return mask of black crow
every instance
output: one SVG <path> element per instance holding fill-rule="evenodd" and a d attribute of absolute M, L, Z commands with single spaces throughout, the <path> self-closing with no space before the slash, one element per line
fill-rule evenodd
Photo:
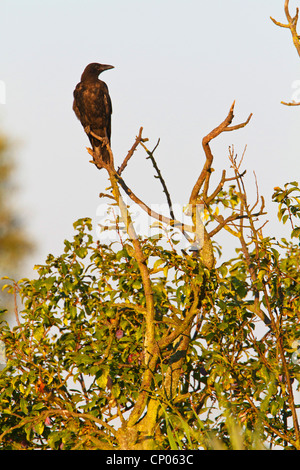
<path fill-rule="evenodd" d="M 77 85 L 74 91 L 74 97 L 73 110 L 83 126 L 85 131 L 88 136 L 94 151 L 102 158 L 103 162 L 108 163 L 110 160 L 106 144 L 110 144 L 111 132 L 111 122 L 112 106 L 107 85 L 97 77 L 104 71 L 115 67 L 96 63 L 90 63 L 85 69 L 81 77 L 81 81 Z M 97 139 L 93 134 L 104 140 Z"/>

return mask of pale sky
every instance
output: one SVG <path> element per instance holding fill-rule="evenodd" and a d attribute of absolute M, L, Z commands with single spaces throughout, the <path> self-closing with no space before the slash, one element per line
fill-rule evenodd
<path fill-rule="evenodd" d="M 18 167 L 18 205 L 27 227 L 39 246 L 29 265 L 43 262 L 49 252 L 59 255 L 63 250 L 63 240 L 72 237 L 74 221 L 82 217 L 95 217 L 100 201 L 98 194 L 108 186 L 105 170 L 99 171 L 88 162 L 90 158 L 84 147 L 90 144 L 72 110 L 73 90 L 85 66 L 91 62 L 107 63 L 116 67 L 100 76 L 108 85 L 113 105 L 112 128 L 112 148 L 117 166 L 121 164 L 140 127 L 144 126 L 144 136 L 150 139 L 149 148 L 153 148 L 159 137 L 162 141 L 155 155 L 175 204 L 186 204 L 193 185 L 203 164 L 202 138 L 225 118 L 233 101 L 236 100 L 234 124 L 244 121 L 252 111 L 253 118 L 247 127 L 234 133 L 224 133 L 212 146 L 215 156 L 214 166 L 217 179 L 224 167 L 229 169 L 228 146 L 233 144 L 240 155 L 247 144 L 244 166 L 248 169 L 247 186 L 254 202 L 255 197 L 254 170 L 257 176 L 261 194 L 265 196 L 270 222 L 263 234 L 272 236 L 281 234 L 282 230 L 276 220 L 276 205 L 271 203 L 273 187 L 299 179 L 300 107 L 284 107 L 279 101 L 291 101 L 298 86 L 300 60 L 292 43 L 290 31 L 274 26 L 269 17 L 285 22 L 282 0 L 115 0 L 1 0 L 0 28 L 2 36 L 0 80 L 6 85 L 6 104 L 0 104 L 0 119 L 2 131 L 17 145 L 14 152 Z M 123 174 L 125 181 L 148 205 L 166 202 L 157 180 L 153 180 L 153 168 L 143 152 L 138 151 Z M 292 15 L 300 1 L 290 1 Z"/>

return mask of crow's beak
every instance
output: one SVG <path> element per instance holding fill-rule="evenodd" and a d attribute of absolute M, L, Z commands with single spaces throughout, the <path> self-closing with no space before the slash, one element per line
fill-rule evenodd
<path fill-rule="evenodd" d="M 115 67 L 111 65 L 102 65 L 102 69 L 105 70 L 113 69 Z"/>

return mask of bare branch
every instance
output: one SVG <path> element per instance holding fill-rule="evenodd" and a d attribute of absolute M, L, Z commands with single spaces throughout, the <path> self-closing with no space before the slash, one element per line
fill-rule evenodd
<path fill-rule="evenodd" d="M 238 168 L 238 171 L 242 163 L 247 149 L 247 145 L 246 144 L 241 158 L 237 168 Z"/>
<path fill-rule="evenodd" d="M 156 170 L 157 176 L 161 183 L 163 188 L 163 192 L 165 193 L 167 201 L 169 208 L 170 215 L 173 220 L 175 219 L 171 198 L 165 182 L 162 176 L 160 169 L 159 169 L 153 154 L 154 154 L 154 152 L 158 146 L 159 145 L 160 139 L 159 138 L 157 143 L 152 151 L 149 151 L 148 149 L 143 143 L 141 144 L 146 151 L 148 155 L 148 157 L 151 161 L 155 170 Z"/>
<path fill-rule="evenodd" d="M 106 137 L 101 137 L 94 133 L 93 131 L 89 130 L 89 134 L 98 140 L 101 144 L 98 148 L 97 146 L 94 150 L 87 148 L 88 153 L 93 157 L 93 160 L 89 162 L 92 163 L 96 165 L 98 169 L 106 168 L 115 166 L 114 165 L 113 161 L 113 156 L 108 138 Z M 103 148 L 105 147 L 109 155 L 109 162 L 105 162 L 102 155 L 101 151 L 101 147 Z"/>
<path fill-rule="evenodd" d="M 146 139 L 142 138 L 142 134 L 143 128 L 142 126 L 139 131 L 139 133 L 133 145 L 129 151 L 122 164 L 119 168 L 117 172 L 120 176 L 121 174 L 125 168 L 127 166 L 128 162 L 133 155 L 134 152 L 140 143 L 148 141 L 147 137 Z"/>
<path fill-rule="evenodd" d="M 259 202 L 259 192 L 257 179 L 255 171 L 253 172 L 254 174 L 256 188 L 256 192 L 257 196 L 256 201 L 250 210 L 251 214 Z M 263 207 L 264 205 L 264 199 L 263 201 Z"/>
<path fill-rule="evenodd" d="M 208 196 L 207 195 L 208 185 L 210 177 L 211 167 L 213 159 L 213 156 L 209 145 L 210 141 L 219 136 L 222 132 L 235 130 L 246 126 L 249 122 L 251 118 L 252 113 L 245 122 L 237 125 L 229 127 L 232 121 L 234 116 L 233 111 L 234 111 L 235 101 L 234 101 L 225 120 L 218 126 L 206 136 L 202 139 L 202 145 L 206 156 L 206 160 L 203 167 L 199 177 L 196 182 L 194 186 L 191 194 L 189 204 L 195 204 L 197 197 L 202 186 L 204 182 L 206 182 L 205 186 L 204 197 Z"/>
<path fill-rule="evenodd" d="M 299 56 L 300 56 L 300 40 L 299 36 L 297 32 L 297 26 L 299 15 L 299 8 L 296 8 L 296 13 L 294 17 L 291 16 L 289 10 L 289 0 L 285 0 L 284 9 L 287 20 L 288 20 L 288 24 L 284 24 L 279 22 L 273 18 L 271 16 L 270 18 L 274 23 L 276 25 L 283 28 L 287 28 L 290 29 L 292 36 L 293 42 Z M 292 104 L 287 104 L 290 105 L 294 105 Z M 285 104 L 287 103 L 282 103 Z"/>
<path fill-rule="evenodd" d="M 271 16 L 270 18 L 274 23 L 276 25 L 280 27 L 287 28 L 289 28 L 289 25 L 288 24 L 284 24 L 279 22 L 273 18 Z"/>
<path fill-rule="evenodd" d="M 116 178 L 118 182 L 128 196 L 146 212 L 152 217 L 168 225 L 179 229 L 183 234 L 187 240 L 191 242 L 192 241 L 191 237 L 185 232 L 189 232 L 193 233 L 194 231 L 193 227 L 185 224 L 175 219 L 170 218 L 162 215 L 154 211 L 136 196 L 130 188 L 126 184 L 114 167 L 113 161 L 113 155 L 109 144 L 107 140 L 102 138 L 91 132 L 90 132 L 93 136 L 104 143 L 110 155 L 110 162 L 107 164 L 102 161 L 101 155 L 89 148 L 87 148 L 88 152 L 93 156 L 93 161 L 90 163 L 94 163 L 99 169 L 106 168 L 110 175 Z M 137 141 L 140 143 L 147 141 L 149 139 L 142 139 L 141 134 L 143 129 L 141 126 L 139 136 L 137 136 L 136 141 L 132 148 L 128 154 L 122 165 L 124 170 L 127 163 L 129 159 L 132 155 L 134 150 L 131 152 L 135 145 Z M 123 165 L 126 159 L 126 165 Z"/>
<path fill-rule="evenodd" d="M 196 199 L 203 184 L 207 176 L 208 172 L 211 168 L 213 157 L 208 143 L 222 133 L 225 128 L 231 123 L 234 116 L 233 113 L 235 102 L 233 102 L 228 114 L 224 121 L 206 136 L 202 139 L 202 145 L 206 156 L 206 160 L 204 164 L 203 168 L 193 188 L 190 198 L 189 203 L 195 205 Z"/>
<path fill-rule="evenodd" d="M 214 219 L 218 221 L 219 225 L 209 233 L 209 236 L 212 237 L 217 233 L 224 227 L 230 223 L 235 221 L 236 220 L 247 219 L 250 217 L 246 214 L 236 214 L 234 213 L 225 219 L 224 220 L 223 216 L 218 216 L 214 215 Z M 252 217 L 258 217 L 267 214 L 260 210 L 259 212 L 252 214 Z M 238 236 L 238 232 L 234 235 Z"/>
<path fill-rule="evenodd" d="M 204 201 L 205 205 L 209 205 L 211 201 L 213 201 L 217 196 L 222 189 L 224 184 L 226 180 L 226 170 L 223 170 L 222 175 L 221 181 L 220 182 L 216 188 L 210 196 L 206 198 L 204 198 Z"/>
<path fill-rule="evenodd" d="M 289 0 L 285 0 L 284 10 L 287 18 L 290 24 L 292 22 L 292 18 L 289 12 Z"/>
<path fill-rule="evenodd" d="M 184 224 L 181 222 L 175 219 L 174 220 L 161 214 L 160 214 L 153 210 L 137 197 L 133 192 L 126 184 L 122 178 L 116 173 L 115 174 L 117 179 L 122 188 L 128 196 L 146 212 L 150 216 L 170 226 L 175 227 L 179 229 L 183 232 L 189 232 L 193 233 L 193 227 L 189 225 Z"/>
<path fill-rule="evenodd" d="M 251 113 L 245 122 L 242 123 L 237 125 L 228 127 L 223 130 L 225 131 L 233 131 L 244 127 L 248 124 L 250 120 L 253 115 L 253 113 Z"/>
<path fill-rule="evenodd" d="M 290 103 L 282 101 L 281 100 L 281 104 L 288 106 L 299 106 L 300 104 L 300 102 L 296 102 L 292 101 L 294 102 L 288 102 Z"/>

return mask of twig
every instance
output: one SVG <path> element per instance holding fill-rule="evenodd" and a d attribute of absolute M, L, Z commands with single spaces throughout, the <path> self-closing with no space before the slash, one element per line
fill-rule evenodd
<path fill-rule="evenodd" d="M 157 174 L 157 178 L 159 179 L 161 183 L 163 188 L 163 192 L 165 193 L 167 201 L 169 208 L 170 215 L 173 220 L 175 219 L 171 198 L 165 182 L 162 176 L 160 169 L 159 169 L 153 154 L 160 142 L 159 138 L 157 143 L 152 151 L 149 151 L 147 147 L 142 143 L 141 144 L 146 151 L 148 155 L 148 157 L 151 161 L 154 168 Z"/>
<path fill-rule="evenodd" d="M 179 229 L 183 232 L 189 232 L 193 233 L 193 227 L 189 225 L 184 224 L 176 219 L 172 219 L 168 217 L 158 213 L 153 210 L 137 197 L 133 192 L 126 184 L 122 178 L 116 173 L 115 174 L 117 179 L 122 188 L 128 196 L 146 212 L 150 216 L 166 224 Z"/>
<path fill-rule="evenodd" d="M 257 184 L 256 175 L 254 174 L 256 183 L 257 197 L 256 202 L 250 210 L 247 201 L 246 191 L 242 177 L 236 178 L 241 201 L 241 208 L 239 217 L 241 221 L 239 229 L 237 233 L 241 244 L 241 246 L 253 285 L 254 301 L 254 313 L 260 317 L 264 322 L 267 325 L 271 327 L 273 323 L 273 319 L 268 317 L 262 310 L 260 306 L 259 292 L 256 287 L 257 276 L 254 264 L 252 262 L 244 236 L 243 231 L 243 220 L 246 216 L 250 223 L 250 227 L 254 235 L 257 231 L 254 226 L 253 218 L 258 216 L 265 215 L 264 211 L 265 203 L 263 197 L 261 199 L 262 203 L 259 212 L 254 214 L 253 211 L 259 200 L 258 186 Z M 229 148 L 229 158 L 236 176 L 240 176 L 239 172 L 240 164 L 238 166 L 234 154 L 233 149 Z"/>
<path fill-rule="evenodd" d="M 253 172 L 255 180 L 256 192 L 257 198 L 256 196 L 256 201 L 250 210 L 250 212 L 251 214 L 259 202 L 259 192 L 257 179 L 255 171 Z M 265 206 L 264 199 L 262 196 L 262 203 L 263 207 Z"/>
<path fill-rule="evenodd" d="M 283 28 L 287 28 L 290 29 L 292 36 L 293 42 L 299 56 L 300 56 L 300 40 L 299 36 L 297 32 L 297 25 L 299 14 L 299 8 L 296 8 L 296 13 L 294 17 L 291 16 L 289 10 L 289 0 L 285 0 L 284 9 L 286 17 L 288 21 L 288 24 L 284 24 L 278 21 L 271 17 L 270 18 L 274 23 L 276 25 Z M 292 104 L 287 104 L 290 105 L 294 105 Z M 287 103 L 282 103 L 285 104 Z"/>
<path fill-rule="evenodd" d="M 236 220 L 248 219 L 249 218 L 247 214 L 241 214 L 243 215 L 233 213 L 230 217 L 229 215 L 225 220 L 222 216 L 218 216 L 214 215 L 214 217 L 219 224 L 216 228 L 209 232 L 209 236 L 212 237 L 217 233 L 224 227 L 230 223 L 235 221 Z M 262 215 L 266 215 L 266 213 L 260 211 L 251 215 L 253 216 L 251 217 L 258 217 Z M 237 232 L 235 236 L 239 236 Z"/>
<path fill-rule="evenodd" d="M 95 148 L 93 151 L 91 148 L 87 148 L 88 153 L 93 157 L 93 161 L 89 162 L 92 163 L 96 165 L 98 169 L 100 169 L 104 168 L 108 169 L 108 167 L 113 168 L 114 166 L 113 160 L 113 156 L 108 138 L 99 136 L 93 132 L 94 131 L 89 130 L 89 135 L 90 135 L 97 139 L 101 144 L 102 148 L 106 147 L 106 149 L 109 155 L 109 162 L 105 162 L 102 155 L 101 154 L 100 146 Z"/>
<path fill-rule="evenodd" d="M 281 104 L 288 106 L 299 106 L 300 104 L 300 102 L 287 102 L 281 101 Z"/>
<path fill-rule="evenodd" d="M 205 198 L 203 198 L 203 202 L 205 203 L 205 206 L 208 206 L 217 196 L 222 189 L 224 185 L 225 182 L 235 181 L 239 178 L 241 178 L 246 174 L 246 170 L 245 170 L 240 174 L 237 176 L 226 178 L 226 171 L 224 170 L 223 169 L 221 181 L 211 195 Z"/>
<path fill-rule="evenodd" d="M 19 290 L 19 288 L 17 284 L 15 283 L 13 288 L 14 302 L 14 311 L 17 324 L 20 328 L 20 323 L 18 310 L 17 299 L 17 290 Z"/>
<path fill-rule="evenodd" d="M 142 138 L 142 134 L 143 128 L 142 126 L 139 131 L 139 133 L 133 145 L 129 151 L 122 164 L 118 169 L 117 173 L 120 175 L 122 175 L 121 174 L 125 168 L 127 166 L 128 162 L 133 155 L 134 152 L 140 143 L 148 141 L 147 137 L 146 139 Z"/>
<path fill-rule="evenodd" d="M 225 131 L 233 131 L 244 127 L 248 124 L 250 120 L 253 115 L 253 113 L 251 113 L 245 122 L 244 122 L 240 124 L 228 127 L 223 130 Z"/>
<path fill-rule="evenodd" d="M 91 132 L 89 133 L 99 140 L 104 142 L 106 146 L 107 150 L 110 155 L 110 160 L 109 164 L 104 163 L 101 157 L 98 153 L 92 151 L 91 149 L 87 148 L 88 152 L 93 156 L 93 163 L 100 169 L 104 167 L 109 173 L 115 177 L 127 195 L 146 212 L 152 217 L 166 224 L 179 229 L 183 234 L 187 240 L 191 242 L 191 237 L 185 232 L 194 232 L 193 227 L 185 224 L 175 219 L 170 218 L 162 215 L 154 211 L 138 198 L 126 184 L 118 172 L 115 170 L 113 162 L 114 161 L 112 152 L 109 144 L 106 138 L 102 138 Z M 146 141 L 149 139 L 140 139 L 143 128 L 141 126 L 139 136 L 137 136 L 136 142 L 141 143 Z M 125 169 L 124 163 L 126 159 L 126 165 L 134 150 L 131 152 L 130 150 L 127 156 L 122 165 Z M 134 144 L 131 150 L 134 148 Z"/>
<path fill-rule="evenodd" d="M 274 24 L 280 27 L 287 28 L 289 28 L 289 25 L 288 24 L 284 24 L 276 20 L 272 17 L 269 18 L 274 22 Z"/>
<path fill-rule="evenodd" d="M 294 17 L 291 16 L 289 10 L 289 0 L 285 0 L 284 10 L 285 12 L 286 17 L 288 21 L 288 24 L 284 24 L 278 21 L 271 17 L 270 18 L 273 22 L 276 25 L 283 28 L 288 28 L 291 32 L 294 45 L 297 51 L 299 56 L 300 56 L 300 38 L 297 32 L 297 25 L 299 14 L 299 8 L 296 8 L 296 13 Z M 300 102 L 294 102 L 296 101 L 289 102 L 281 101 L 281 105 L 282 104 L 286 106 L 300 106 Z"/>
<path fill-rule="evenodd" d="M 106 197 L 114 200 L 114 197 L 112 195 L 105 193 L 99 193 L 99 198 L 103 198 Z"/>

